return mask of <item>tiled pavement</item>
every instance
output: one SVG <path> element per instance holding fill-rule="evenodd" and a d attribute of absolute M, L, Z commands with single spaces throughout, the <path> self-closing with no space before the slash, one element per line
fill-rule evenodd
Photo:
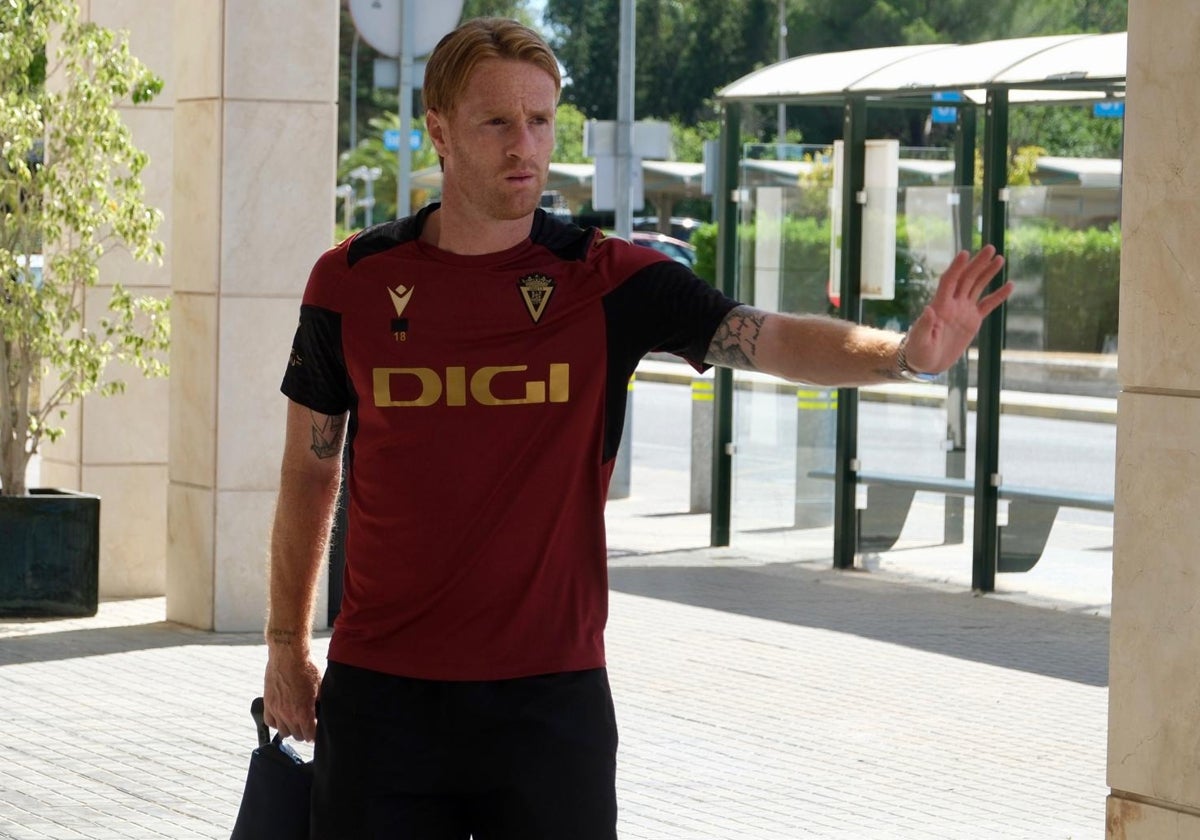
<path fill-rule="evenodd" d="M 796 561 L 738 549 L 678 549 L 689 541 L 633 499 L 611 504 L 612 614 L 608 638 L 611 676 L 621 728 L 619 779 L 621 837 L 666 840 L 802 838 L 1076 839 L 1104 836 L 1108 619 L 1076 610 L 1039 607 L 876 574 L 831 572 L 826 562 Z M 104 603 L 96 619 L 0 622 L 0 837 L 12 840 L 229 837 L 254 736 L 247 705 L 259 690 L 265 654 L 258 635 L 214 635 L 165 623 L 163 599 Z"/>

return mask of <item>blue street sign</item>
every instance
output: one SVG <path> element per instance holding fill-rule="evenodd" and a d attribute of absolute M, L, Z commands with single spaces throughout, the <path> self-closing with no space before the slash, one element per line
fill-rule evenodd
<path fill-rule="evenodd" d="M 931 122 L 935 124 L 952 124 L 956 122 L 957 116 L 957 108 L 952 105 L 947 106 L 934 106 L 931 110 Z M 955 91 L 935 92 L 932 97 L 935 102 L 954 102 L 961 101 L 961 94 Z"/>
<path fill-rule="evenodd" d="M 1125 104 L 1124 100 L 1113 101 L 1107 100 L 1094 103 L 1093 116 L 1100 118 L 1123 118 L 1125 114 Z"/>
<path fill-rule="evenodd" d="M 390 151 L 398 151 L 400 147 L 400 131 L 397 129 L 389 129 L 384 131 L 383 136 L 383 141 L 386 149 Z M 422 140 L 422 132 L 418 129 L 412 129 L 409 138 L 409 147 L 412 151 L 416 151 L 421 148 Z"/>

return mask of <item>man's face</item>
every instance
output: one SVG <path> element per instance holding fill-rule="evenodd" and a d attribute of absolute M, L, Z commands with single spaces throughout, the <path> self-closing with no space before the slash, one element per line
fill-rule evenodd
<path fill-rule="evenodd" d="M 428 112 L 427 121 L 434 144 L 444 161 L 443 189 L 444 201 L 486 219 L 515 220 L 531 214 L 537 207 L 547 179 L 549 162 L 554 146 L 554 120 L 557 95 L 552 76 L 532 64 L 516 60 L 488 59 L 477 65 L 459 102 L 451 113 Z"/>

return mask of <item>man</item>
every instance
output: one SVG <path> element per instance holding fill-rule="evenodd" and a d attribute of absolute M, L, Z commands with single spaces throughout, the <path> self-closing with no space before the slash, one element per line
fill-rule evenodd
<path fill-rule="evenodd" d="M 663 255 L 560 222 L 538 209 L 551 157 L 560 80 L 555 57 L 537 34 L 513 21 L 483 19 L 468 22 L 442 40 L 427 63 L 424 91 L 427 126 L 444 168 L 443 199 L 411 217 L 367 230 L 321 256 L 309 280 L 283 390 L 290 399 L 280 493 L 272 539 L 265 695 L 268 722 L 286 736 L 316 741 L 313 838 L 583 840 L 616 837 L 615 762 L 617 735 L 602 646 L 608 599 L 603 507 L 623 422 L 626 382 L 644 353 L 672 351 L 701 368 L 714 363 L 823 384 L 862 385 L 945 369 L 963 353 L 985 316 L 1009 296 L 1009 286 L 980 298 L 1002 262 L 991 249 L 953 261 L 928 308 L 905 337 L 828 318 L 773 315 L 731 301 Z M 344 596 L 323 678 L 308 654 L 312 607 L 339 483 L 343 439 L 348 443 L 348 523 Z"/>

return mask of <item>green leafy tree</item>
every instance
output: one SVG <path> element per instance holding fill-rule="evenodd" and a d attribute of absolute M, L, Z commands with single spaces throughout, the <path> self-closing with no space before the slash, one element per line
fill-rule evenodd
<path fill-rule="evenodd" d="M 1012 146 L 1038 145 L 1044 148 L 1045 154 L 1078 157 L 1121 157 L 1123 138 L 1123 120 L 1094 117 L 1090 106 L 1048 105 L 1027 105 L 1011 109 L 1010 115 L 1009 136 Z"/>
<path fill-rule="evenodd" d="M 547 0 L 544 17 L 549 40 L 566 72 L 562 101 L 574 106 L 589 119 L 613 119 L 616 113 L 616 86 L 618 51 L 618 25 L 615 0 L 581 3 L 576 0 Z"/>
<path fill-rule="evenodd" d="M 365 180 L 354 177 L 352 173 L 361 168 L 379 169 L 379 176 L 373 183 L 374 204 L 371 215 L 374 223 L 396 218 L 397 183 L 399 168 L 398 152 L 385 148 L 384 133 L 389 130 L 399 130 L 398 114 L 382 114 L 371 120 L 367 134 L 354 149 L 349 150 L 340 156 L 337 171 L 339 184 L 351 185 L 354 189 L 353 202 L 366 200 Z M 411 152 L 412 172 L 436 165 L 439 160 L 426 131 L 423 117 L 415 117 L 411 128 L 420 133 L 422 140 L 420 148 Z M 415 208 L 423 205 L 429 198 L 428 191 L 415 187 L 410 194 L 410 206 Z M 335 237 L 340 238 L 361 227 L 356 223 L 348 227 L 340 222 Z M 356 219 L 365 221 L 366 215 L 356 209 L 352 215 Z"/>
<path fill-rule="evenodd" d="M 1121 31 L 1126 27 L 1127 0 L 787 0 L 785 8 L 788 56 L 917 43 L 964 43 L 1034 35 Z M 688 125 L 712 118 L 708 103 L 716 90 L 753 70 L 778 60 L 776 0 L 637 0 L 635 110 L 637 118 L 673 119 Z M 545 14 L 548 34 L 568 74 L 564 98 L 590 118 L 615 118 L 618 47 L 618 0 L 579 3 L 575 0 L 547 0 Z M 1021 135 L 1017 144 L 1038 143 L 1059 154 L 1109 154 L 1119 142 L 1119 122 L 1084 119 L 1053 107 L 1046 116 L 1029 116 L 1029 127 L 1046 128 L 1055 138 Z M 945 132 L 931 134 L 926 127 L 927 110 L 875 109 L 870 116 L 872 136 L 896 137 L 909 146 L 945 141 Z M 813 143 L 828 143 L 842 134 L 841 108 L 789 108 L 787 128 Z M 743 127 L 759 140 L 775 139 L 776 109 L 749 108 L 744 111 Z M 1021 131 L 1020 117 L 1014 116 L 1014 132 Z"/>
<path fill-rule="evenodd" d="M 105 395 L 121 392 L 124 383 L 105 375 L 109 362 L 120 359 L 151 375 L 164 375 L 168 328 L 166 300 L 135 296 L 120 285 L 113 286 L 106 315 L 93 325 L 83 323 L 83 293 L 98 281 L 100 256 L 114 247 L 125 247 L 137 260 L 159 260 L 163 247 L 154 234 L 162 214 L 145 203 L 140 175 L 148 159 L 134 144 L 116 106 L 121 102 L 146 103 L 161 90 L 162 81 L 130 54 L 127 37 L 80 20 L 75 0 L 8 0 L 0 4 L 0 227 L 0 494 L 24 495 L 26 467 L 43 439 L 56 439 L 68 407 L 90 392 Z M 45 250 L 44 270 L 36 269 Z"/>
<path fill-rule="evenodd" d="M 557 109 L 555 125 L 556 143 L 553 161 L 560 163 L 590 163 L 591 159 L 583 154 L 583 134 L 586 118 L 576 107 L 568 103 L 562 103 Z"/>
<path fill-rule="evenodd" d="M 696 0 L 684 4 L 668 0 L 639 0 L 636 6 L 635 112 L 639 118 L 680 119 L 687 121 L 703 118 L 714 90 L 772 58 L 775 47 L 775 1 L 769 0 Z M 612 119 L 616 116 L 619 48 L 619 3 L 615 0 L 581 3 L 576 0 L 547 0 L 544 16 L 548 37 L 567 73 L 563 99 L 579 108 L 590 119 Z"/>

